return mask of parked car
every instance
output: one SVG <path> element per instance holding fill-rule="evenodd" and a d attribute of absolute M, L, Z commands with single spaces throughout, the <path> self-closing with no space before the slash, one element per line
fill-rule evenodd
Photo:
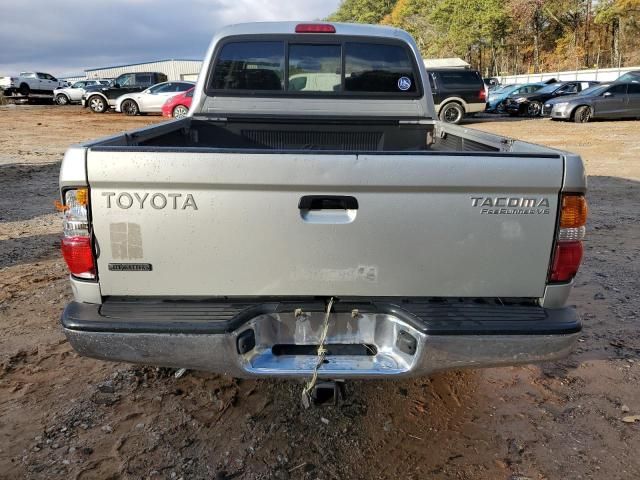
<path fill-rule="evenodd" d="M 553 98 L 560 96 L 576 94 L 583 90 L 599 83 L 594 81 L 569 81 L 567 82 L 558 82 L 550 83 L 535 92 L 511 97 L 503 101 L 504 105 L 505 111 L 511 115 L 527 115 L 533 117 L 541 115 L 544 103 Z"/>
<path fill-rule="evenodd" d="M 16 77 L 4 77 L 0 78 L 0 87 L 3 91 L 5 96 L 9 96 L 17 94 L 24 96 L 28 96 L 31 94 L 40 94 L 53 95 L 54 90 L 64 86 L 65 82 L 57 79 L 48 73 L 38 72 L 22 72 Z"/>
<path fill-rule="evenodd" d="M 545 105 L 545 111 L 550 111 L 551 118 L 555 120 L 572 120 L 578 123 L 585 123 L 593 119 L 611 119 L 640 118 L 640 82 L 617 82 L 598 85 L 590 88 L 577 95 L 563 97 L 548 101 Z"/>
<path fill-rule="evenodd" d="M 186 117 L 191 106 L 194 92 L 194 87 L 185 92 L 171 97 L 166 101 L 162 107 L 162 112 L 163 116 L 177 118 L 182 118 Z"/>
<path fill-rule="evenodd" d="M 530 84 L 516 85 L 505 85 L 489 91 L 486 110 L 487 112 L 500 113 L 504 112 L 504 102 L 507 98 L 535 92 L 546 85 L 543 83 L 528 83 Z"/>
<path fill-rule="evenodd" d="M 127 115 L 137 115 L 141 113 L 161 113 L 162 107 L 167 100 L 178 93 L 184 92 L 194 87 L 194 82 L 180 81 L 174 81 L 172 82 L 163 82 L 152 86 L 141 92 L 123 95 L 116 100 L 115 108 L 116 112 L 121 112 Z"/>
<path fill-rule="evenodd" d="M 67 87 L 55 89 L 53 93 L 55 102 L 59 105 L 66 105 L 72 103 L 79 103 L 86 87 L 93 86 L 105 86 L 109 84 L 109 80 L 95 79 L 97 80 L 84 80 L 78 81 Z"/>
<path fill-rule="evenodd" d="M 407 32 L 382 26 L 346 24 L 272 22 L 235 25 L 218 29 L 205 59 L 188 117 L 69 147 L 60 169 L 59 192 L 64 205 L 62 252 L 70 270 L 74 296 L 60 317 L 65 335 L 80 354 L 101 359 L 213 371 L 235 377 L 308 379 L 303 395 L 315 396 L 314 382 L 353 378 L 384 379 L 423 375 L 446 368 L 481 367 L 545 361 L 567 356 L 580 335 L 581 323 L 574 307 L 565 305 L 582 258 L 586 214 L 584 165 L 578 155 L 438 121 L 417 44 Z M 329 71 L 342 64 L 339 83 L 324 93 L 291 89 L 286 77 L 303 73 L 289 68 L 301 56 L 314 71 Z"/>
<path fill-rule="evenodd" d="M 95 113 L 103 113 L 116 106 L 116 100 L 123 95 L 140 92 L 158 83 L 167 81 L 167 75 L 157 72 L 137 72 L 135 73 L 126 73 L 119 76 L 113 80 L 106 86 L 96 86 L 86 87 L 84 93 L 81 98 L 81 102 L 84 107 L 87 107 Z"/>
<path fill-rule="evenodd" d="M 487 91 L 485 84 L 479 72 L 475 70 L 448 68 L 450 69 L 429 69 L 428 73 L 436 111 L 440 120 L 446 123 L 458 124 L 466 115 L 484 111 L 486 107 Z"/>

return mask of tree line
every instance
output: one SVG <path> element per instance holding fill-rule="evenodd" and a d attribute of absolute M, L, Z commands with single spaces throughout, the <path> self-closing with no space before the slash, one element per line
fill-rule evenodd
<path fill-rule="evenodd" d="M 337 10 L 327 19 L 336 22 L 377 23 L 401 27 L 412 34 L 425 58 L 461 57 L 487 76 L 640 65 L 640 0 L 343 0 Z"/>

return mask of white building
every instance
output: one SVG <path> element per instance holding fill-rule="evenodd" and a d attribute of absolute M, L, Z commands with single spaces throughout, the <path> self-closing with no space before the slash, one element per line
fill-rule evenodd
<path fill-rule="evenodd" d="M 86 75 L 82 75 L 78 74 L 80 75 L 72 75 L 68 76 L 56 77 L 60 80 L 68 81 L 71 85 L 72 84 L 77 81 L 84 80 L 86 79 Z"/>
<path fill-rule="evenodd" d="M 147 72 L 157 72 L 164 73 L 167 77 L 169 81 L 183 80 L 196 81 L 202 65 L 202 61 L 198 60 L 170 59 L 151 62 L 87 69 L 85 71 L 87 79 L 99 78 L 112 79 L 124 73 Z"/>
<path fill-rule="evenodd" d="M 453 68 L 468 69 L 472 66 L 467 62 L 459 58 L 455 57 L 449 58 L 424 59 L 423 61 L 426 69 L 449 68 Z"/>

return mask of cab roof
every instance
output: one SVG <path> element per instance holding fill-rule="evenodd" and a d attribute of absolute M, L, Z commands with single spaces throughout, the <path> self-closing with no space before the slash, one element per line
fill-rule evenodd
<path fill-rule="evenodd" d="M 379 25 L 356 24 L 335 22 L 282 21 L 284 22 L 260 22 L 242 23 L 229 25 L 222 28 L 218 31 L 216 36 L 221 37 L 241 35 L 290 34 L 295 34 L 296 26 L 300 24 L 328 24 L 334 26 L 336 31 L 335 34 L 331 33 L 324 33 L 320 34 L 329 37 L 332 35 L 353 36 L 361 36 L 387 38 L 397 38 L 405 41 L 412 42 L 412 37 L 405 31 L 399 28 Z M 304 32 L 297 35 L 309 35 Z"/>

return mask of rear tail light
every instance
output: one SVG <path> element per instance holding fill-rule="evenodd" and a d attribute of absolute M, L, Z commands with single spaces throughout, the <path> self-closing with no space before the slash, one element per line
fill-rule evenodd
<path fill-rule="evenodd" d="M 582 259 L 583 251 L 582 241 L 585 235 L 585 231 L 588 209 L 585 197 L 581 194 L 563 194 L 561 199 L 560 222 L 555 250 L 553 256 L 549 279 L 552 282 L 568 282 L 576 275 Z"/>
<path fill-rule="evenodd" d="M 81 278 L 95 278 L 95 269 L 93 259 L 93 254 L 90 239 L 89 237 L 74 236 L 76 237 L 63 237 L 62 242 L 62 253 L 70 271 L 74 275 Z"/>
<path fill-rule="evenodd" d="M 336 33 L 336 30 L 334 26 L 330 24 L 306 23 L 296 25 L 295 29 L 295 33 Z"/>
<path fill-rule="evenodd" d="M 574 277 L 578 270 L 582 259 L 583 247 L 581 241 L 559 241 L 556 246 L 550 279 L 553 282 L 564 282 L 568 281 Z"/>
<path fill-rule="evenodd" d="M 62 254 L 72 275 L 81 278 L 94 279 L 96 271 L 95 262 L 89 229 L 88 216 L 88 188 L 68 190 L 64 193 L 63 216 L 63 235 L 61 247 Z"/>
<path fill-rule="evenodd" d="M 484 87 L 480 90 L 479 95 L 479 100 L 485 102 L 487 98 L 487 92 L 486 87 Z"/>

